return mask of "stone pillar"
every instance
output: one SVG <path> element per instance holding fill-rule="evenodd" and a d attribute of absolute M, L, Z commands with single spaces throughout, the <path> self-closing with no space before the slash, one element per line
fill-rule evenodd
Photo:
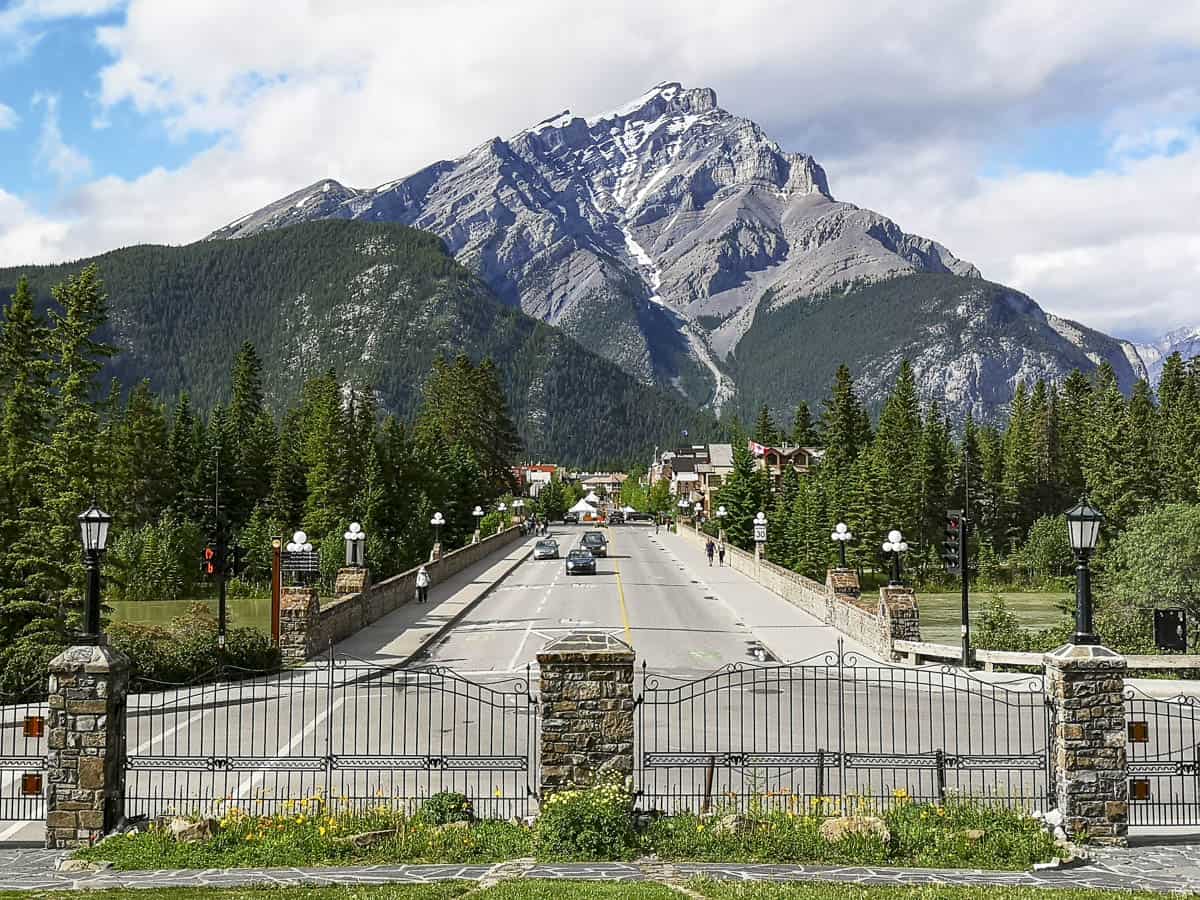
<path fill-rule="evenodd" d="M 131 663 L 124 655 L 103 644 L 72 646 L 49 662 L 45 846 L 50 850 L 90 845 L 114 829 L 124 817 L 126 738 L 126 701 Z"/>
<path fill-rule="evenodd" d="M 1123 694 L 1126 661 L 1122 656 L 1102 646 L 1066 644 L 1045 656 L 1047 696 L 1053 711 L 1051 745 L 1054 774 L 1053 788 L 1066 832 L 1074 839 L 1086 839 L 1089 843 L 1125 845 L 1127 832 L 1128 792 L 1125 704 Z"/>
<path fill-rule="evenodd" d="M 280 604 L 280 631 L 279 648 L 283 663 L 303 662 L 312 656 L 319 654 L 324 648 L 321 642 L 320 629 L 320 609 L 317 588 L 304 586 L 286 586 L 282 588 Z"/>
<path fill-rule="evenodd" d="M 360 593 L 369 585 L 369 572 L 366 568 L 358 567 L 347 567 L 339 569 L 335 581 L 335 596 L 339 598 Z"/>
<path fill-rule="evenodd" d="M 608 633 L 580 631 L 549 642 L 538 654 L 542 713 L 540 798 L 544 801 L 552 793 L 574 786 L 587 786 L 609 772 L 625 778 L 633 773 L 634 702 L 633 683 L 635 654 L 631 647 Z"/>
<path fill-rule="evenodd" d="M 834 620 L 834 608 L 836 604 L 847 602 L 855 606 L 862 592 L 856 570 L 838 567 L 827 570 L 826 583 L 826 611 L 825 620 L 826 624 L 832 624 Z"/>
<path fill-rule="evenodd" d="M 881 650 L 887 660 L 901 658 L 893 650 L 894 640 L 921 641 L 918 603 L 915 592 L 911 587 L 900 585 L 891 585 L 880 588 L 879 618 Z"/>

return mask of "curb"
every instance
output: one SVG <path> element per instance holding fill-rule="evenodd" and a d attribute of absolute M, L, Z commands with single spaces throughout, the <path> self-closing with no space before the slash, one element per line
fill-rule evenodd
<path fill-rule="evenodd" d="M 533 546 L 529 545 L 522 554 L 473 600 L 466 604 L 440 627 L 417 646 L 412 653 L 405 657 L 397 665 L 401 667 L 407 667 L 411 665 L 431 647 L 442 639 L 448 632 L 483 600 L 487 597 L 532 554 Z"/>

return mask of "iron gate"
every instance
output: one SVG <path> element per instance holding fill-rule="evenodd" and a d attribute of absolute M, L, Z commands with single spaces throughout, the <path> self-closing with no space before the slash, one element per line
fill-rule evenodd
<path fill-rule="evenodd" d="M 1127 760 L 1129 780 L 1129 824 L 1134 825 L 1200 825 L 1200 698 L 1181 695 L 1170 699 L 1157 699 L 1131 685 L 1124 688 L 1127 736 Z"/>
<path fill-rule="evenodd" d="M 18 821 L 45 820 L 44 775 L 46 761 L 45 733 L 47 709 L 45 700 L 29 700 L 30 696 L 44 695 L 45 684 L 39 681 L 36 691 L 29 691 L 16 695 L 0 694 L 0 821 Z"/>
<path fill-rule="evenodd" d="M 844 650 L 840 642 L 838 650 L 790 665 L 732 664 L 695 681 L 643 671 L 636 766 L 642 806 L 669 812 L 754 803 L 777 807 L 809 803 L 816 797 L 859 796 L 885 806 L 901 797 L 938 801 L 953 793 L 1001 803 L 1045 807 L 1050 799 L 1050 715 L 1041 677 L 1027 677 L 1001 685 L 946 667 L 932 670 L 892 666 Z"/>
<path fill-rule="evenodd" d="M 401 669 L 333 655 L 325 661 L 278 673 L 226 672 L 223 680 L 191 686 L 138 681 L 128 703 L 126 808 L 131 816 L 218 810 L 223 804 L 270 812 L 287 802 L 319 797 L 349 808 L 378 804 L 410 807 L 439 790 L 465 793 L 480 816 L 494 818 L 528 815 L 534 791 L 538 723 L 528 678 L 490 684 L 476 683 L 443 668 Z"/>

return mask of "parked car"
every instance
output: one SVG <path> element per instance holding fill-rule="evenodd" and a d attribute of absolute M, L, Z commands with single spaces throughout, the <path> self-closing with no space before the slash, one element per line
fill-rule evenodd
<path fill-rule="evenodd" d="M 566 558 L 566 575 L 583 574 L 596 574 L 596 564 L 594 556 L 587 549 L 571 549 Z"/>
<path fill-rule="evenodd" d="M 603 533 L 598 531 L 589 531 L 584 534 L 579 544 L 594 556 L 600 556 L 607 557 L 607 540 Z"/>
<path fill-rule="evenodd" d="M 609 524 L 624 524 L 625 520 L 625 516 L 623 512 L 617 510 L 610 513 L 607 520 Z"/>
<path fill-rule="evenodd" d="M 566 512 L 563 517 L 563 524 L 578 524 L 579 520 L 578 514 L 573 512 Z"/>
<path fill-rule="evenodd" d="M 654 515 L 652 513 L 644 512 L 633 512 L 627 514 L 625 518 L 628 523 L 641 522 L 646 522 L 653 523 L 654 519 Z"/>
<path fill-rule="evenodd" d="M 551 559 L 555 559 L 559 558 L 559 546 L 556 540 L 552 539 L 544 539 L 537 542 L 534 547 L 533 556 L 535 560 Z"/>

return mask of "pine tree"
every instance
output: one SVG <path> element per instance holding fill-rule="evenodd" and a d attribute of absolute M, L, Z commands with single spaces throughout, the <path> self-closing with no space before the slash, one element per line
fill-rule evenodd
<path fill-rule="evenodd" d="M 767 446 L 776 446 L 779 442 L 779 434 L 767 405 L 763 404 L 760 408 L 753 436 L 753 440 L 760 444 Z"/>
<path fill-rule="evenodd" d="M 1179 353 L 1174 353 L 1165 361 L 1158 388 L 1159 414 L 1161 433 L 1156 450 L 1157 466 L 1161 473 L 1163 498 L 1169 502 L 1196 502 L 1200 497 L 1200 484 L 1197 484 L 1196 449 L 1200 442 L 1200 391 L 1194 365 L 1189 370 Z"/>
<path fill-rule="evenodd" d="M 913 370 L 906 360 L 901 366 L 894 389 L 884 405 L 871 449 L 873 464 L 878 474 L 879 494 L 875 497 L 879 520 L 885 530 L 900 529 L 911 544 L 918 546 L 922 529 L 921 498 L 922 493 L 921 450 L 922 426 Z"/>
<path fill-rule="evenodd" d="M 115 465 L 116 483 L 121 500 L 122 515 L 118 526 L 134 528 L 155 523 L 170 504 L 175 486 L 175 473 L 172 461 L 168 427 L 164 408 L 152 391 L 148 380 L 142 380 L 131 391 L 122 415 L 114 430 L 116 439 L 111 443 Z"/>
<path fill-rule="evenodd" d="M 819 447 L 819 441 L 811 412 L 807 402 L 801 401 L 798 405 L 793 419 L 792 434 L 792 442 L 801 447 Z"/>
<path fill-rule="evenodd" d="M 841 474 L 847 472 L 870 438 L 864 426 L 866 413 L 855 391 L 850 371 L 845 365 L 840 365 L 836 373 L 834 385 L 830 397 L 826 399 L 821 421 L 820 442 L 825 451 L 821 468 L 831 474 Z"/>
<path fill-rule="evenodd" d="M 1090 499 L 1105 515 L 1110 525 L 1119 530 L 1138 507 L 1139 502 L 1134 461 L 1134 446 L 1127 402 L 1120 390 L 1113 369 L 1106 364 L 1098 368 L 1088 439 L 1088 451 L 1084 458 L 1084 474 Z"/>
<path fill-rule="evenodd" d="M 1008 425 L 1003 438 L 1003 471 L 1001 516 L 1005 546 L 1015 547 L 1023 542 L 1028 530 L 1036 516 L 1034 512 L 1037 493 L 1037 466 L 1034 456 L 1034 427 L 1029 395 L 1022 381 L 1017 387 L 1013 400 Z"/>
<path fill-rule="evenodd" d="M 750 549 L 753 544 L 753 531 L 752 522 L 758 512 L 764 511 L 765 485 L 749 449 L 744 433 L 735 432 L 732 441 L 733 463 L 731 472 L 725 479 L 718 494 L 718 504 L 726 507 L 728 514 L 723 520 L 728 542 L 743 549 Z"/>

